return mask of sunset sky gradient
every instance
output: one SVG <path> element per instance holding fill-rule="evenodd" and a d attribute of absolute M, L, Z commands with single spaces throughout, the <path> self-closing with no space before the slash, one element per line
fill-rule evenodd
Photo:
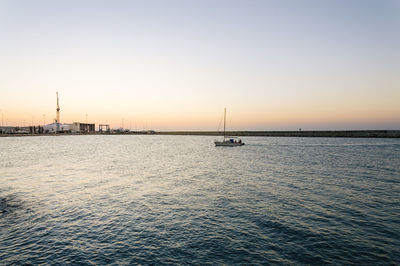
<path fill-rule="evenodd" d="M 97 123 L 109 123 L 113 127 L 122 126 L 133 129 L 176 130 L 217 130 L 224 107 L 228 109 L 228 130 L 361 129 L 400 129 L 400 0 L 356 0 L 228 1 L 221 0 L 181 1 L 39 1 L 0 0 L 0 111 L 5 125 L 22 125 L 50 123 L 55 116 L 57 90 L 60 96 L 61 122 L 86 121 Z"/>

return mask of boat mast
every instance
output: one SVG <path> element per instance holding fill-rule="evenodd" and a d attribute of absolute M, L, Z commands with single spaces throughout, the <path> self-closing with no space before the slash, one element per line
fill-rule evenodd
<path fill-rule="evenodd" d="M 57 100 L 56 116 L 56 132 L 60 131 L 60 110 L 59 101 L 58 92 L 56 92 Z"/>
<path fill-rule="evenodd" d="M 57 100 L 56 116 L 56 123 L 60 123 L 60 112 L 59 101 L 58 92 L 56 92 Z"/>
<path fill-rule="evenodd" d="M 225 140 L 225 136 L 226 122 L 226 108 L 224 108 L 224 138 Z"/>

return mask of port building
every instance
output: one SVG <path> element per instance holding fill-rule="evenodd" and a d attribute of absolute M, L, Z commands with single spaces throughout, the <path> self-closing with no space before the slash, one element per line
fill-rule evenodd
<path fill-rule="evenodd" d="M 95 124 L 93 123 L 86 123 L 74 122 L 71 124 L 69 124 L 70 131 L 73 133 L 93 133 L 95 130 Z"/>
<path fill-rule="evenodd" d="M 57 132 L 64 133 L 90 133 L 95 131 L 95 124 L 89 123 L 82 123 L 78 122 L 68 123 L 63 123 L 65 124 L 60 123 L 60 108 L 59 101 L 58 92 L 56 92 L 57 99 L 56 110 L 56 118 L 55 118 L 53 123 L 43 126 L 43 132 L 46 133 L 59 133 Z"/>
<path fill-rule="evenodd" d="M 43 128 L 44 133 L 49 133 L 66 132 L 71 132 L 70 125 L 68 124 L 63 124 L 56 122 L 46 125 L 44 125 Z"/>

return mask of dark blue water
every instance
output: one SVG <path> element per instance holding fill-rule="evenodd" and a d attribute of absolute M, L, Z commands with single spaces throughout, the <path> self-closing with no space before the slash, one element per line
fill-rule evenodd
<path fill-rule="evenodd" d="M 245 138 L 246 145 L 242 147 L 214 147 L 213 137 L 171 136 L 60 136 L 51 137 L 0 138 L 0 264 L 44 263 L 57 264 L 130 264 L 338 264 L 381 265 L 400 264 L 400 139 L 298 138 Z"/>

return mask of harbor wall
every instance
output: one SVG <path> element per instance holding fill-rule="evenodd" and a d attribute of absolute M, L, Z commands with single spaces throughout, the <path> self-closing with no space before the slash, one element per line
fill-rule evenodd
<path fill-rule="evenodd" d="M 347 130 L 345 131 L 227 131 L 225 136 L 257 136 L 280 137 L 346 137 L 369 138 L 400 138 L 400 130 Z M 166 132 L 157 132 L 154 134 L 165 135 L 200 135 L 217 136 L 221 136 L 224 134 L 222 132 L 210 131 L 170 131 Z"/>

